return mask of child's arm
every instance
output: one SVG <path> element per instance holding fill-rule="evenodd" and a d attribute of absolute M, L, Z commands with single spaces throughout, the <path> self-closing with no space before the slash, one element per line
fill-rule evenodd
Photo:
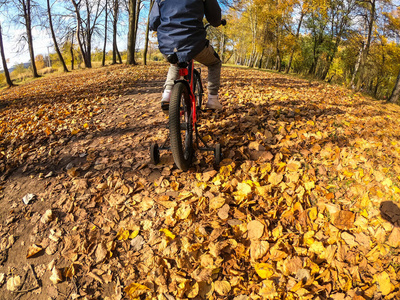
<path fill-rule="evenodd" d="M 149 22 L 150 20 L 149 29 L 152 31 L 157 31 L 157 29 L 160 24 L 160 18 L 159 5 L 157 0 L 156 0 L 154 4 L 150 13 L 150 17 Z"/>
<path fill-rule="evenodd" d="M 217 1 L 218 0 L 206 0 L 204 1 L 205 9 L 205 15 L 207 20 L 212 26 L 217 27 L 221 25 L 221 9 Z"/>

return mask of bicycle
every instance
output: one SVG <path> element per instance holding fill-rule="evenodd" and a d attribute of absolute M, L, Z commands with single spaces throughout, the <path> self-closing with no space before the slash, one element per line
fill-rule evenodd
<path fill-rule="evenodd" d="M 198 129 L 198 120 L 202 111 L 202 97 L 204 92 L 201 79 L 201 69 L 195 69 L 193 59 L 188 62 L 179 62 L 176 54 L 167 55 L 167 59 L 169 63 L 178 65 L 180 79 L 176 80 L 171 92 L 169 107 L 169 122 L 167 126 L 169 130 L 170 147 L 167 146 L 168 137 L 160 148 L 157 143 L 153 143 L 150 148 L 150 153 L 151 163 L 158 164 L 160 160 L 160 150 L 171 150 L 176 166 L 183 171 L 187 171 L 191 165 L 194 154 L 193 139 L 193 129 L 195 134 L 195 144 L 197 149 L 203 151 L 214 151 L 215 162 L 218 166 L 222 159 L 221 145 L 217 142 L 214 147 L 208 146 L 207 142 L 200 136 Z M 222 20 L 222 25 L 226 25 L 226 20 Z M 200 147 L 200 140 L 205 147 Z M 211 25 L 207 24 L 205 30 Z"/>

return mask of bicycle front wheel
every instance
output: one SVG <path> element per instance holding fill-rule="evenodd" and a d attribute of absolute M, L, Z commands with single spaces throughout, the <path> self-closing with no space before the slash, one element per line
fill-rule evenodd
<path fill-rule="evenodd" d="M 174 85 L 171 94 L 169 109 L 169 124 L 171 148 L 174 160 L 178 168 L 184 171 L 187 171 L 191 164 L 193 155 L 193 136 L 192 115 L 191 102 L 187 86 L 183 82 L 179 82 Z"/>

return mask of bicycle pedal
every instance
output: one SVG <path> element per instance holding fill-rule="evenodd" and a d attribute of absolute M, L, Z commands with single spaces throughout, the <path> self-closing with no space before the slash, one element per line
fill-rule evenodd
<path fill-rule="evenodd" d="M 168 115 L 169 113 L 169 103 L 165 102 L 164 102 L 162 103 L 161 104 L 161 108 L 163 112 L 163 113 Z"/>

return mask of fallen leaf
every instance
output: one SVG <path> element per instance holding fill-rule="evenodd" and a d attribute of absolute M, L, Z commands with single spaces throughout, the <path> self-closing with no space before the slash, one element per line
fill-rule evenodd
<path fill-rule="evenodd" d="M 264 232 L 264 226 L 260 221 L 256 220 L 251 220 L 247 225 L 248 237 L 251 241 L 253 239 L 257 239 L 261 238 Z"/>
<path fill-rule="evenodd" d="M 10 277 L 7 281 L 7 290 L 11 291 L 12 292 L 18 290 L 21 285 L 21 281 L 20 276 L 12 276 L 14 277 Z"/>
<path fill-rule="evenodd" d="M 131 284 L 124 288 L 125 293 L 132 299 L 136 299 L 141 295 L 151 290 L 148 287 L 140 284 L 135 283 L 131 283 Z"/>
<path fill-rule="evenodd" d="M 28 248 L 27 257 L 28 258 L 30 258 L 34 256 L 43 250 L 43 248 L 41 246 L 34 244 L 32 245 Z"/>
<path fill-rule="evenodd" d="M 231 289 L 231 286 L 229 282 L 227 281 L 215 281 L 214 284 L 215 290 L 219 295 L 224 296 L 228 295 Z"/>
<path fill-rule="evenodd" d="M 226 220 L 229 216 L 229 214 L 230 206 L 227 204 L 223 205 L 218 211 L 218 215 L 222 220 Z"/>
<path fill-rule="evenodd" d="M 254 266 L 255 268 L 256 273 L 260 276 L 260 278 L 264 279 L 272 277 L 274 275 L 275 271 L 272 265 L 268 263 L 259 263 Z"/>

